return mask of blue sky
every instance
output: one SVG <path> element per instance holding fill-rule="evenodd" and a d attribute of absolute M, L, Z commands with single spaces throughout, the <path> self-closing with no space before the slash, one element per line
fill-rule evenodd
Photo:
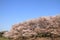
<path fill-rule="evenodd" d="M 60 14 L 60 0 L 0 0 L 0 31 L 3 30 L 10 30 L 10 29 L 12 25 L 20 22 L 23 21 L 30 19 L 39 17 L 44 16 L 51 16 Z"/>

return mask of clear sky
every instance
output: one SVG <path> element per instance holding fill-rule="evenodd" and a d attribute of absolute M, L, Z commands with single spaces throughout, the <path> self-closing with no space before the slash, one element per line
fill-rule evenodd
<path fill-rule="evenodd" d="M 3 30 L 10 30 L 10 29 L 12 25 L 20 22 L 23 21 L 30 19 L 39 17 L 44 16 L 51 16 L 60 14 L 60 0 L 0 0 L 0 31 Z"/>

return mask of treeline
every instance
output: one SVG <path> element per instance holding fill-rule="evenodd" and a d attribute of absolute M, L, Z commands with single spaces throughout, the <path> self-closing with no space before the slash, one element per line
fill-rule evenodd
<path fill-rule="evenodd" d="M 3 37 L 3 34 L 8 31 L 0 31 L 0 37 Z"/>

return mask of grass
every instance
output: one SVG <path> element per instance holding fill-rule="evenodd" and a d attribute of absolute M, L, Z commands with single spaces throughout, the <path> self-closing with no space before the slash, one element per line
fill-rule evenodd
<path fill-rule="evenodd" d="M 9 40 L 9 39 L 2 37 L 0 37 L 0 40 Z"/>

